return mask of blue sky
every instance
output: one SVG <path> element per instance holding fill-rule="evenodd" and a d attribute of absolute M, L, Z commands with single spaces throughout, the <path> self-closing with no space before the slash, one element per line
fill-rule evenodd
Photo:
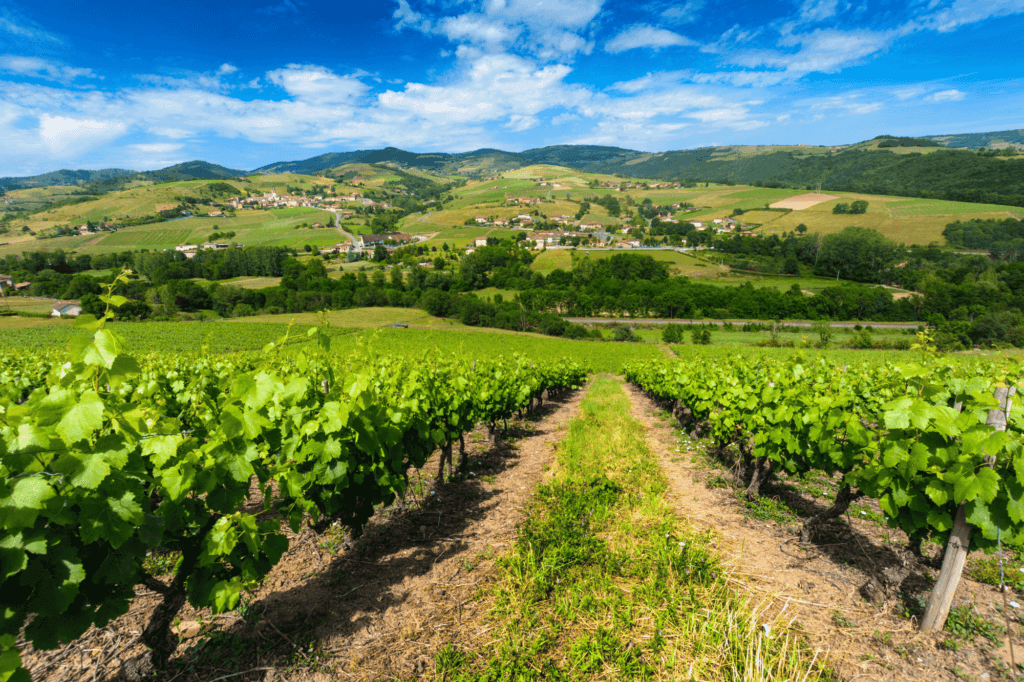
<path fill-rule="evenodd" d="M 885 134 L 914 135 L 1024 128 L 1024 79 L 1017 45 L 1024 30 L 1024 0 L 793 0 L 789 2 L 685 0 L 391 0 L 371 2 L 300 0 L 176 0 L 158 3 L 135 0 L 0 0 L 0 175 L 25 175 L 63 168 L 157 168 L 197 158 L 245 169 L 335 151 L 395 146 L 415 151 L 465 151 L 489 146 L 515 151 L 553 144 L 600 144 L 655 151 L 721 144 L 843 144 Z"/>

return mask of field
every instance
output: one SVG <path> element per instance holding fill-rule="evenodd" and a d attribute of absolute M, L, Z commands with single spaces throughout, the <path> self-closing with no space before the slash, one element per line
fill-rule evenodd
<path fill-rule="evenodd" d="M 111 622 L 65 636 L 54 650 L 34 649 L 32 629 L 15 645 L 37 682 L 69 676 L 52 662 L 113 678 L 122 662 L 148 653 L 140 638 L 162 597 L 151 588 L 170 585 L 191 552 L 224 541 L 232 552 L 206 551 L 204 569 L 228 571 L 277 537 L 273 561 L 251 562 L 256 579 L 225 605 L 200 592 L 174 611 L 167 673 L 188 682 L 231 676 L 257 682 L 269 666 L 284 678 L 410 679 L 426 672 L 441 680 L 486 679 L 492 670 L 544 670 L 533 680 L 684 679 L 833 681 L 877 671 L 880 679 L 962 680 L 965 666 L 983 680 L 1006 668 L 999 649 L 1022 640 L 1016 620 L 1005 630 L 996 559 L 972 551 L 944 630 L 918 634 L 921 610 L 936 580 L 937 535 L 920 547 L 924 557 L 899 558 L 911 541 L 879 492 L 843 503 L 841 485 L 815 463 L 843 446 L 843 437 L 804 415 L 834 399 L 830 419 L 851 416 L 859 430 L 876 397 L 860 385 L 915 395 L 901 372 L 881 360 L 918 362 L 921 356 L 831 351 L 608 343 L 430 328 L 440 322 L 415 310 L 374 309 L 331 313 L 330 355 L 318 350 L 305 331 L 317 317 L 297 316 L 284 350 L 252 353 L 290 331 L 283 319 L 111 325 L 151 375 L 145 391 L 127 391 L 146 411 L 142 439 L 164 438 L 175 448 L 130 445 L 133 456 L 152 470 L 137 519 L 113 521 L 134 543 L 147 580 L 131 571 L 103 578 L 128 587 Z M 17 485 L 38 465 L 67 466 L 44 449 L 16 463 L 27 432 L 52 444 L 81 436 L 52 414 L 96 401 L 94 368 L 4 411 L 6 467 L 16 491 L 0 491 L 0 508 L 24 508 L 24 490 L 44 490 L 50 482 Z M 81 538 L 61 555 L 107 547 L 86 529 L 108 527 L 107 517 L 83 514 L 89 503 L 105 510 L 118 468 L 99 466 L 59 481 L 58 505 L 32 513 L 59 517 Z M 89 332 L 64 326 L 0 333 L 3 375 L 40 381 L 39 360 L 63 362 L 50 352 Z M 355 505 L 349 483 L 335 488 L 305 483 L 306 471 L 361 478 L 359 490 L 389 492 L 353 532 L 340 517 L 316 527 L 317 518 L 297 511 L 291 531 L 285 506 L 299 494 L 311 502 L 325 495 L 346 512 Z M 903 474 L 880 461 L 902 456 L 898 414 L 886 412 L 889 429 L 873 429 L 852 465 L 860 476 Z M 768 479 L 747 481 L 738 452 L 770 428 L 802 446 L 798 456 L 773 448 Z M 203 519 L 218 504 L 232 511 L 223 528 L 260 528 L 243 543 L 197 524 L 163 529 L 160 544 L 145 545 L 147 518 Z M 1024 587 L 1015 521 L 1002 526 L 1007 581 L 1018 600 Z M 59 451 L 103 462 L 126 446 L 122 440 L 80 438 Z M 911 486 L 915 512 L 941 525 L 946 506 Z M 42 554 L 33 551 L 4 578 L 28 586 Z M 236 498 L 189 494 L 181 480 L 234 489 Z M 555 369 L 542 405 L 533 392 L 539 365 Z M 81 607 L 37 605 L 34 623 Z M 250 465 L 266 466 L 275 485 L 253 486 Z M 976 440 L 989 428 L 980 420 L 956 420 Z M 0 382 L 3 405 L 24 394 L 21 387 Z M 992 400 L 971 397 L 964 411 L 983 415 Z M 56 534 L 51 525 L 39 524 L 35 549 Z M 943 362 L 914 366 L 941 381 Z M 178 405 L 183 387 L 200 392 L 194 404 Z M 584 363 L 593 374 L 579 391 L 581 377 L 571 364 Z M 464 453 L 445 469 L 446 442 Z M 937 459 L 952 451 L 945 438 L 928 452 Z M 976 381 L 996 375 L 998 368 L 977 364 Z M 184 434 L 176 409 L 200 435 Z M 665 410 L 678 399 L 684 421 Z M 768 376 L 783 390 L 760 391 Z M 401 319 L 425 328 L 389 328 Z M 183 458 L 202 453 L 205 468 Z M 929 425 L 929 437 L 951 426 Z M 830 392 L 810 391 L 822 380 Z M 869 587 L 888 579 L 892 589 Z"/>
<path fill-rule="evenodd" d="M 244 245 L 282 246 L 300 248 L 306 244 L 320 247 L 333 245 L 343 240 L 342 235 L 331 226 L 318 229 L 302 228 L 302 224 L 322 223 L 326 226 L 333 225 L 334 217 L 327 211 L 305 208 L 292 208 L 269 211 L 247 210 L 241 211 L 233 218 L 194 217 L 159 223 L 128 227 L 114 232 L 102 232 L 87 235 L 38 240 L 32 238 L 13 240 L 6 246 L 0 246 L 0 256 L 27 250 L 51 250 L 59 248 L 80 253 L 109 253 L 143 248 L 154 250 L 172 249 L 179 244 L 202 244 L 215 232 L 233 231 L 237 234 L 229 240 Z"/>
<path fill-rule="evenodd" d="M 704 278 L 712 278 L 728 273 L 728 269 L 702 260 L 690 255 L 671 250 L 642 249 L 638 250 L 606 249 L 585 250 L 581 249 L 548 249 L 538 254 L 530 268 L 545 275 L 556 269 L 570 271 L 573 266 L 573 259 L 585 256 L 596 259 L 608 258 L 618 253 L 632 253 L 652 256 L 655 260 L 670 263 L 670 273 L 674 276 L 682 276 Z"/>
<path fill-rule="evenodd" d="M 622 182 L 620 178 L 580 172 L 558 167 L 536 166 L 505 173 L 498 180 L 472 181 L 452 193 L 453 199 L 443 210 L 412 214 L 400 220 L 399 230 L 432 236 L 432 242 L 465 246 L 473 238 L 490 234 L 482 228 L 466 227 L 465 221 L 482 215 L 506 218 L 535 210 L 545 215 L 575 215 L 584 199 L 600 193 L 638 204 L 648 198 L 659 205 L 687 201 L 702 209 L 677 216 L 689 220 L 707 220 L 729 216 L 738 208 L 748 212 L 739 219 L 762 226 L 756 231 L 765 234 L 789 233 L 802 223 L 812 233 L 830 234 L 852 225 L 874 229 L 897 241 L 909 244 L 942 243 L 942 231 L 949 222 L 974 218 L 1024 218 L 1024 208 L 833 192 L 827 200 L 811 205 L 802 199 L 819 196 L 798 190 L 729 186 L 645 190 L 636 187 L 620 192 L 606 188 L 590 189 L 588 182 Z M 204 242 L 214 231 L 236 231 L 235 241 L 244 245 L 274 245 L 300 249 L 305 245 L 325 247 L 342 240 L 335 230 L 294 230 L 304 222 L 334 224 L 330 214 L 302 208 L 269 211 L 239 211 L 235 218 L 200 217 L 128 228 L 117 233 L 43 239 L 36 239 L 14 224 L 8 234 L 0 236 L 0 256 L 30 250 L 62 249 L 80 253 L 105 253 L 133 248 L 168 249 L 180 243 Z M 83 204 L 63 207 L 24 218 L 24 226 L 41 234 L 54 225 L 149 215 L 176 204 L 175 196 L 193 194 L 206 181 L 189 181 L 132 187 Z M 228 182 L 253 194 L 299 186 L 308 190 L 333 184 L 340 193 L 380 187 L 394 175 L 363 163 L 346 167 L 345 182 L 337 183 L 323 178 L 290 174 L 257 176 Z M 836 203 L 867 199 L 868 213 L 861 215 L 836 215 L 831 212 Z M 25 202 L 65 197 L 61 188 L 22 190 Z M 583 220 L 615 226 L 621 221 L 610 217 L 602 206 L 593 205 Z M 534 196 L 543 199 L 537 207 L 505 206 L 507 197 Z M 786 213 L 762 210 L 768 205 L 787 206 L 795 200 L 804 208 Z M 347 221 L 351 231 L 361 235 L 370 231 L 362 218 Z M 540 186 L 541 181 L 561 185 L 558 189 Z M 420 176 L 444 180 L 419 172 Z"/>
<path fill-rule="evenodd" d="M 52 310 L 52 305 L 58 301 L 55 299 L 42 299 L 33 297 L 11 296 L 4 296 L 0 298 L 0 312 L 10 311 L 49 315 Z"/>

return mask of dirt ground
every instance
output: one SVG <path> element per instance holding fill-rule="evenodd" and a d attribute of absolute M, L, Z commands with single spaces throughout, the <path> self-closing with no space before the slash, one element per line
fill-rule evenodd
<path fill-rule="evenodd" d="M 795 210 L 803 210 L 824 202 L 838 198 L 837 197 L 825 194 L 815 193 L 807 193 L 798 195 L 771 204 L 769 208 L 783 208 Z"/>
<path fill-rule="evenodd" d="M 631 384 L 624 386 L 633 403 L 633 416 L 648 428 L 649 446 L 660 455 L 680 518 L 697 530 L 714 529 L 719 549 L 738 587 L 749 592 L 757 604 L 805 635 L 809 645 L 823 654 L 844 680 L 928 681 L 1009 679 L 1009 643 L 993 648 L 981 636 L 962 644 L 956 652 L 942 645 L 949 635 L 920 635 L 914 621 L 900 615 L 905 607 L 894 588 L 870 602 L 862 597 L 859 589 L 871 578 L 882 581 L 885 571 L 900 564 L 907 537 L 860 518 L 839 520 L 829 528 L 832 540 L 802 547 L 798 534 L 775 523 L 765 523 L 745 516 L 738 500 L 729 490 L 704 484 L 709 475 L 722 474 L 700 463 L 692 442 L 680 441 L 680 430 L 663 410 Z M 995 610 L 1003 601 L 996 587 L 963 579 L 953 605 L 973 603 L 981 613 L 1003 623 L 1003 616 Z M 938 572 L 916 562 L 900 591 L 927 595 L 929 579 Z M 788 505 L 812 513 L 825 510 L 819 501 L 777 487 L 761 493 L 782 496 Z M 1017 662 L 1024 658 L 1019 620 L 1012 624 Z M 1022 602 L 1020 594 L 1009 598 Z"/>
<path fill-rule="evenodd" d="M 466 473 L 436 487 L 437 453 L 415 476 L 405 503 L 374 516 L 361 539 L 348 543 L 336 528 L 319 537 L 309 530 L 290 536 L 290 549 L 259 590 L 246 597 L 238 611 L 220 616 L 185 605 L 176 629 L 182 641 L 163 679 L 178 682 L 227 679 L 237 682 L 278 679 L 320 682 L 331 680 L 407 679 L 434 668 L 433 656 L 444 644 L 468 641 L 486 643 L 484 606 L 474 598 L 494 576 L 493 561 L 511 547 L 523 507 L 542 478 L 568 422 L 578 413 L 583 389 L 563 399 L 547 401 L 534 417 L 514 423 L 497 445 L 492 445 L 482 428 L 466 438 L 470 457 Z M 117 678 L 122 662 L 146 650 L 138 639 L 160 596 L 140 587 L 128 613 L 99 629 L 94 628 L 73 643 L 53 651 L 36 652 L 26 645 L 22 658 L 36 681 L 108 680 Z"/>

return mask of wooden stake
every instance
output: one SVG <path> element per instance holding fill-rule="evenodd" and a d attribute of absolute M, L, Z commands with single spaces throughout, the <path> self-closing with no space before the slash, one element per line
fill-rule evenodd
<path fill-rule="evenodd" d="M 939 576 L 929 597 L 920 628 L 921 632 L 939 631 L 943 629 L 969 552 L 971 527 L 966 521 L 965 505 L 961 504 L 958 509 L 944 556 Z M 994 396 L 999 402 L 999 407 L 989 411 L 986 423 L 999 431 L 1006 431 L 1007 416 L 1012 408 L 1012 396 L 1016 393 L 1016 388 L 997 387 L 994 392 Z M 986 457 L 987 466 L 993 466 L 995 457 Z"/>

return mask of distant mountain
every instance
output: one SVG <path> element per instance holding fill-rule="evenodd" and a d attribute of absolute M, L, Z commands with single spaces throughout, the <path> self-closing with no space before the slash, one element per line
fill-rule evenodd
<path fill-rule="evenodd" d="M 651 155 L 643 152 L 614 147 L 586 145 L 558 145 L 524 151 L 519 155 L 529 160 L 530 164 L 541 164 L 567 166 L 585 170 L 593 168 L 625 163 Z"/>
<path fill-rule="evenodd" d="M 61 170 L 30 177 L 6 177 L 0 178 L 0 188 L 7 190 L 52 186 L 72 186 L 84 183 L 113 178 L 129 177 L 136 175 L 137 171 L 121 169 L 105 169 L 103 170 Z"/>
<path fill-rule="evenodd" d="M 249 175 L 248 171 L 237 169 L 233 169 L 199 160 L 174 165 L 157 171 L 151 171 L 140 173 L 143 179 L 159 182 L 168 182 L 201 179 L 221 179 Z"/>
<path fill-rule="evenodd" d="M 186 180 L 230 178 L 249 174 L 245 170 L 231 169 L 204 161 L 197 160 L 179 164 L 155 171 L 137 171 L 121 169 L 107 169 L 94 171 L 84 170 L 62 170 L 29 177 L 10 177 L 0 178 L 0 188 L 7 191 L 37 187 L 54 186 L 71 186 L 88 185 L 87 189 L 98 191 L 112 191 L 123 188 L 131 181 L 139 180 L 160 183 Z"/>
<path fill-rule="evenodd" d="M 1010 145 L 1024 145 L 1024 129 L 1017 129 L 982 133 L 975 133 L 940 135 L 924 136 L 924 139 L 929 139 L 951 148 L 979 149 L 990 147 L 998 148 Z"/>

